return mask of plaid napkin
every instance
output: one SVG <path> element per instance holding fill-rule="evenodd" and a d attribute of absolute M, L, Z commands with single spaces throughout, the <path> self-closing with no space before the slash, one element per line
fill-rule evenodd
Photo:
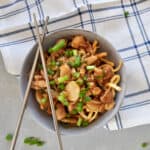
<path fill-rule="evenodd" d="M 52 1 L 46 0 L 17 0 L 12 2 L 2 1 L 4 3 L 0 7 L 0 18 L 1 20 L 0 24 L 1 28 L 0 35 L 0 47 L 5 65 L 8 71 L 13 74 L 19 74 L 23 60 L 35 42 L 35 29 L 33 26 L 33 22 L 32 13 L 34 12 L 37 14 L 41 28 L 43 27 L 43 18 L 49 14 L 50 18 L 48 29 L 50 33 L 60 29 L 71 28 L 81 28 L 96 32 L 110 41 L 118 51 L 125 62 L 127 75 L 127 91 L 122 105 L 119 112 L 117 114 L 106 126 L 109 130 L 114 130 L 136 126 L 150 123 L 150 69 L 150 18 L 149 20 L 150 12 L 150 0 L 125 0 L 109 2 L 102 2 L 102 0 L 69 0 L 71 1 L 59 0 Z"/>

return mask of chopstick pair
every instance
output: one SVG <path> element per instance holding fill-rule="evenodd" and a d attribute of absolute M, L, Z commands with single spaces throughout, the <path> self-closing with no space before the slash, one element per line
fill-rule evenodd
<path fill-rule="evenodd" d="M 31 71 L 27 85 L 27 86 L 24 97 L 23 98 L 23 102 L 21 107 L 21 111 L 19 115 L 15 131 L 11 145 L 10 150 L 15 150 L 15 147 L 18 135 L 21 125 L 23 117 L 26 107 L 28 100 L 29 94 L 31 87 L 31 85 L 33 78 L 37 63 L 39 57 L 39 53 L 40 55 L 43 67 L 44 74 L 46 82 L 48 94 L 50 104 L 52 112 L 53 121 L 55 129 L 55 131 L 57 136 L 57 140 L 59 145 L 59 149 L 62 150 L 63 150 L 63 147 L 61 138 L 58 126 L 58 122 L 57 122 L 55 110 L 53 100 L 51 93 L 51 89 L 50 88 L 48 76 L 45 62 L 43 50 L 42 44 L 44 40 L 45 36 L 47 32 L 47 26 L 49 17 L 46 17 L 45 25 L 44 28 L 42 36 L 42 39 L 40 36 L 38 25 L 36 17 L 35 13 L 34 15 L 33 13 L 34 23 L 37 35 L 38 47 L 35 56 L 34 61 L 32 66 Z"/>

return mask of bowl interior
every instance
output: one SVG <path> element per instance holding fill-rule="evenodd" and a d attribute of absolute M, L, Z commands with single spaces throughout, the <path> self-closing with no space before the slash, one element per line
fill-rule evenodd
<path fill-rule="evenodd" d="M 44 50 L 46 50 L 55 43 L 55 41 L 61 38 L 66 38 L 70 37 L 74 35 L 79 35 L 77 34 L 84 35 L 88 40 L 92 41 L 96 39 L 99 41 L 100 45 L 100 51 L 103 51 L 108 52 L 108 58 L 113 61 L 117 66 L 119 62 L 119 60 L 123 61 L 113 46 L 106 40 L 100 36 L 92 32 L 84 30 L 78 29 L 68 29 L 66 30 L 62 30 L 51 34 L 46 37 L 43 46 L 44 44 Z M 92 123 L 87 127 L 83 128 L 74 127 L 72 128 L 64 128 L 64 127 L 60 125 L 60 128 L 61 134 L 68 134 L 72 135 L 75 134 L 79 134 L 89 130 L 94 127 L 101 127 L 107 123 L 117 112 L 118 111 L 124 96 L 125 88 L 125 71 L 124 64 L 123 66 L 119 72 L 119 73 L 121 77 L 120 85 L 122 89 L 122 91 L 116 94 L 116 96 L 115 100 L 116 104 L 114 108 L 111 110 L 107 112 Z M 39 106 L 36 101 L 33 92 L 31 92 L 29 96 L 29 99 L 28 108 L 30 112 L 34 119 L 44 127 L 53 131 L 54 131 L 54 128 L 52 118 L 48 116 L 39 109 Z M 23 96 L 27 85 L 30 69 L 31 69 L 35 54 L 37 47 L 37 43 L 31 50 L 24 62 L 23 68 L 22 69 L 20 86 L 21 88 L 21 94 L 23 98 Z"/>

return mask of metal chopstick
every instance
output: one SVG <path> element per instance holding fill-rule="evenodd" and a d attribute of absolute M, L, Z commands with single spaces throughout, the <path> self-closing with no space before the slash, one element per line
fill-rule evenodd
<path fill-rule="evenodd" d="M 25 110 L 28 100 L 28 98 L 31 86 L 31 82 L 32 82 L 35 70 L 39 55 L 39 48 L 37 48 L 37 49 L 34 60 L 31 70 L 30 77 L 29 75 L 29 80 L 27 84 L 27 86 L 23 100 L 22 106 L 21 107 L 21 111 L 20 111 L 16 127 L 13 138 L 11 145 L 10 150 L 14 150 L 15 148 L 16 143 L 18 135 L 22 121 Z M 47 32 L 47 25 L 49 17 L 46 17 L 45 25 L 44 27 L 43 34 L 41 39 L 42 43 Z"/>
<path fill-rule="evenodd" d="M 42 63 L 45 77 L 47 88 L 49 100 L 51 108 L 53 120 L 54 125 L 56 134 L 57 134 L 57 138 L 59 146 L 59 149 L 62 150 L 63 150 L 63 148 L 60 132 L 58 126 L 58 122 L 57 122 L 55 110 L 53 100 L 51 93 L 51 89 L 50 88 L 48 76 L 46 66 L 44 57 L 43 48 L 41 42 L 39 30 L 35 14 L 33 14 L 34 22 L 36 29 L 37 36 L 37 40 L 39 45 L 40 53 Z"/>

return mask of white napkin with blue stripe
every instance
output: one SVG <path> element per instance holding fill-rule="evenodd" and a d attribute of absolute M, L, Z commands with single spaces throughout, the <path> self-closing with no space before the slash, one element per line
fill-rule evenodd
<path fill-rule="evenodd" d="M 48 27 L 49 33 L 60 29 L 69 28 L 82 28 L 96 32 L 109 40 L 118 51 L 123 59 L 124 59 L 127 70 L 127 92 L 120 110 L 117 115 L 105 126 L 111 130 L 127 128 L 150 123 L 150 74 L 150 28 L 150 0 L 133 0 L 119 1 L 110 0 L 109 2 L 105 0 L 73 0 L 67 1 L 63 0 L 61 1 L 57 0 L 53 1 L 45 0 L 18 0 L 14 1 L 2 0 L 0 3 L 0 48 L 6 68 L 9 73 L 19 75 L 23 60 L 26 56 L 35 42 L 35 32 L 33 28 L 33 22 L 32 13 L 35 12 L 41 25 L 45 16 L 50 16 L 50 19 Z M 127 17 L 124 16 L 126 12 Z"/>

